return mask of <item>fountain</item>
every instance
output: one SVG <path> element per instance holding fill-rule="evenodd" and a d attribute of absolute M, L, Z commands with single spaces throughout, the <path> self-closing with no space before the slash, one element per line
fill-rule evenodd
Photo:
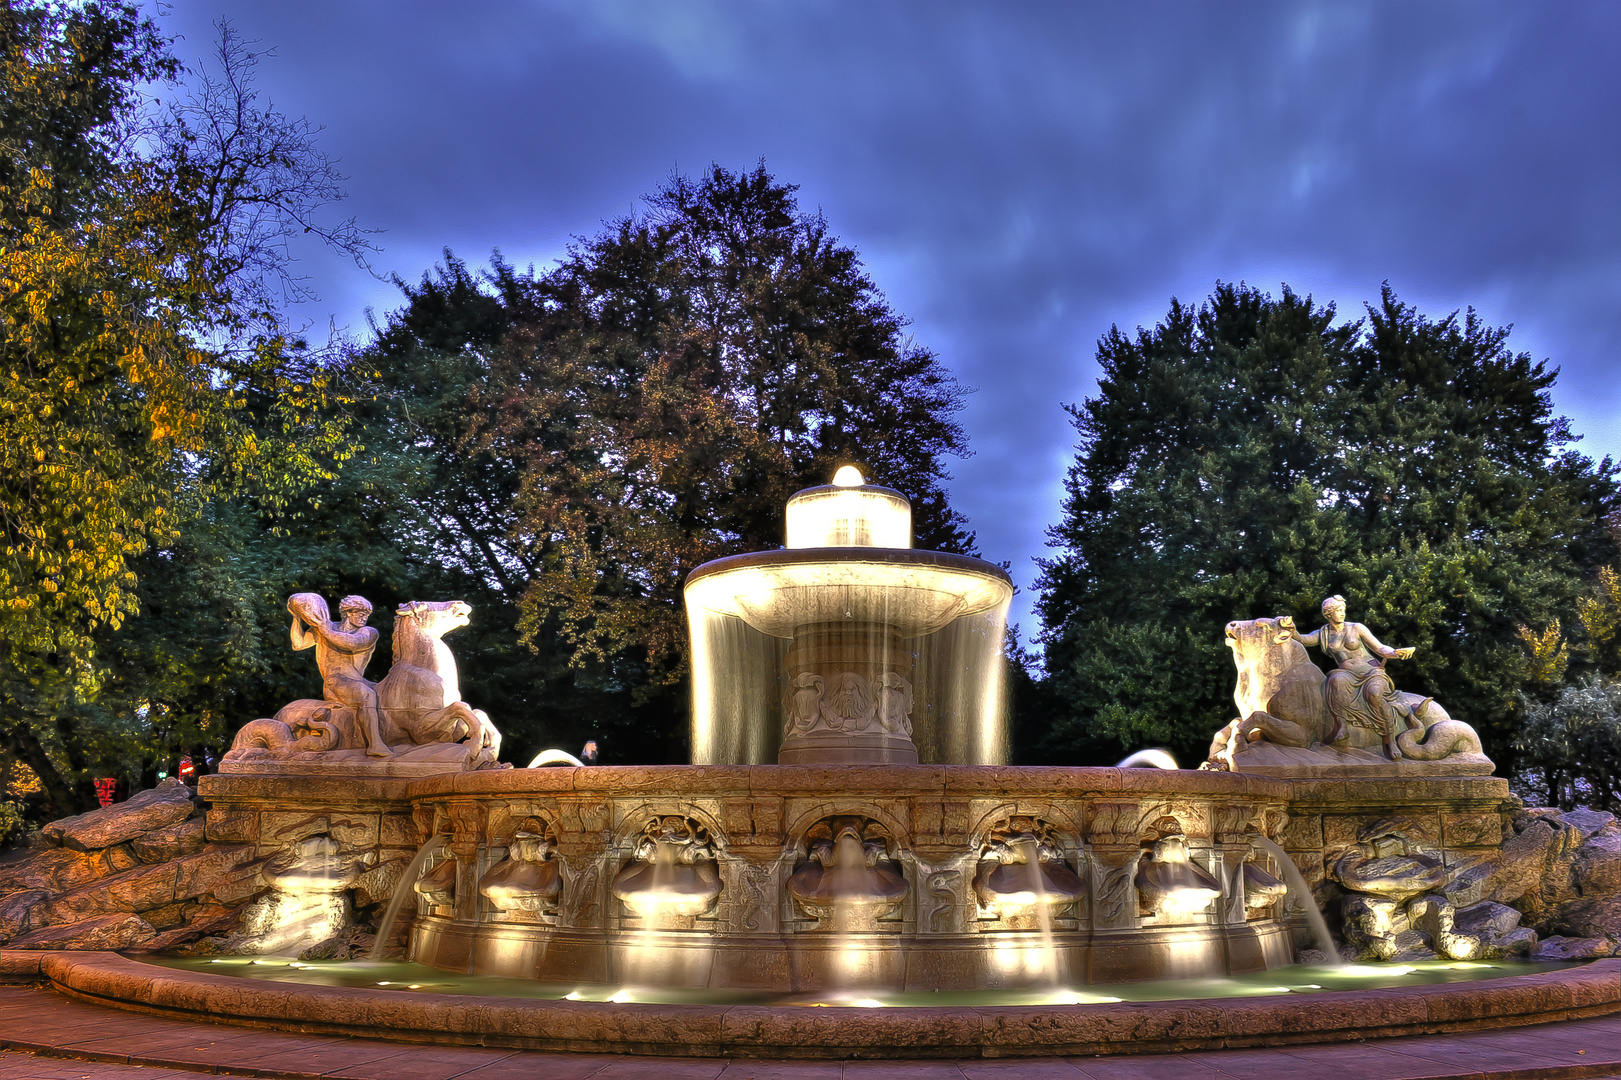
<path fill-rule="evenodd" d="M 535 979 L 793 993 L 1034 987 L 1265 970 L 1294 958 L 1274 876 L 1257 872 L 1255 839 L 1282 838 L 1288 785 L 1230 774 L 1138 769 L 1009 768 L 1001 647 L 1012 582 L 1001 568 L 970 557 L 912 549 L 909 502 L 846 467 L 828 485 L 799 492 L 787 503 L 785 548 L 718 559 L 691 572 L 685 590 L 693 647 L 693 766 L 467 771 L 412 783 L 412 813 L 448 824 L 444 858 L 414 885 L 423 898 L 411 932 L 410 957 L 445 970 Z M 514 893 L 527 878 L 508 873 L 499 900 L 481 883 L 513 861 L 546 869 L 546 899 L 526 903 Z M 524 834 L 547 836 L 548 862 L 521 853 Z"/>
<path fill-rule="evenodd" d="M 294 597 L 294 641 L 319 639 L 329 692 L 247 726 L 218 776 L 203 778 L 209 844 L 230 848 L 232 869 L 213 897 L 314 896 L 312 903 L 255 900 L 256 912 L 349 917 L 337 895 L 389 901 L 377 953 L 387 950 L 398 915 L 410 960 L 457 979 L 495 977 L 503 1002 L 451 996 L 442 1006 L 349 988 L 332 1001 L 361 1011 L 327 1016 L 316 991 L 222 994 L 256 1021 L 505 1045 L 695 1054 L 882 1055 L 1084 1053 L 1367 1037 L 1364 1017 L 1302 1004 L 1243 1010 L 1117 1004 L 1135 983 L 1154 1001 L 1191 992 L 1165 979 L 1233 979 L 1238 993 L 1286 994 L 1360 985 L 1368 964 L 1244 983 L 1295 961 L 1303 944 L 1337 957 L 1317 903 L 1336 911 L 1359 958 L 1402 958 L 1392 970 L 1455 978 L 1443 960 L 1523 954 L 1536 942 L 1504 892 L 1527 875 L 1502 873 L 1511 820 L 1529 852 L 1552 851 L 1554 828 L 1517 820 L 1472 731 L 1427 699 L 1398 695 L 1359 656 L 1330 678 L 1309 662 L 1303 643 L 1342 642 L 1343 601 L 1332 629 L 1301 636 L 1286 617 L 1230 623 L 1241 716 L 1218 733 L 1205 768 L 1181 771 L 1161 751 L 1132 756 L 1116 768 L 1009 767 L 1001 643 L 1011 584 L 1003 571 L 978 559 L 912 549 L 906 498 L 847 471 L 789 500 L 785 548 L 716 560 L 693 571 L 685 589 L 693 647 L 692 765 L 584 767 L 545 753 L 527 770 L 495 765 L 499 736 L 486 715 L 460 700 L 452 655 L 438 638 L 468 620 L 466 604 L 402 604 L 394 631 L 416 671 L 392 675 L 390 694 L 367 694 L 362 674 L 372 641 L 351 597 L 334 623 L 317 596 Z M 154 1008 L 196 1008 L 198 976 L 61 959 L 49 976 L 65 987 Z M 1621 1007 L 1612 974 L 1558 984 L 1570 1010 Z M 1512 992 L 1521 1022 L 1553 1018 L 1551 982 Z M 1506 998 L 1460 994 L 1457 1014 L 1501 1019 Z M 551 1001 L 510 1001 L 515 984 Z M 285 927 L 263 925 L 257 952 Z M 1345 709 L 1375 728 L 1338 724 Z"/>

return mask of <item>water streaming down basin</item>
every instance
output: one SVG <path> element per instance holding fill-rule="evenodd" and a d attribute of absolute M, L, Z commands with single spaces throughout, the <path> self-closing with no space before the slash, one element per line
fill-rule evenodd
<path fill-rule="evenodd" d="M 1335 965 L 1342 962 L 1323 915 L 1307 882 L 1294 862 L 1280 846 L 1264 835 L 1256 837 L 1255 843 L 1269 853 L 1279 865 L 1290 892 L 1311 928 L 1317 949 L 1324 954 L 1326 964 Z"/>
<path fill-rule="evenodd" d="M 693 654 L 692 756 L 694 764 L 911 763 L 1002 764 L 1009 758 L 1002 646 L 1012 582 L 1001 568 L 971 557 L 912 549 L 910 505 L 903 495 L 841 470 L 834 484 L 799 492 L 787 503 L 785 548 L 714 560 L 691 573 L 685 591 Z"/>
<path fill-rule="evenodd" d="M 1256 835 L 1278 834 L 1287 815 L 1288 785 L 1226 773 L 1140 768 L 1010 768 L 1001 643 L 1012 584 L 1002 569 L 977 559 L 910 548 L 910 509 L 904 496 L 843 469 L 833 484 L 797 493 L 788 504 L 785 548 L 716 560 L 691 573 L 685 590 L 693 648 L 692 766 L 545 768 L 469 774 L 414 795 L 416 816 L 446 821 L 455 867 L 440 873 L 412 928 L 410 956 L 441 969 L 545 980 L 762 992 L 1008 990 L 1259 971 L 1292 961 L 1293 947 L 1279 904 L 1245 903 L 1243 865 Z M 483 880 L 523 881 L 507 867 L 519 829 L 555 837 L 552 893 L 531 903 L 490 904 Z"/>

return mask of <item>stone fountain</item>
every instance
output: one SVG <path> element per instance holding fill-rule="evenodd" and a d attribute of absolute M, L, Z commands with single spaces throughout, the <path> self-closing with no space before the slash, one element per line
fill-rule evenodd
<path fill-rule="evenodd" d="M 1287 618 L 1231 624 L 1241 716 L 1218 736 L 1206 769 L 1009 767 L 1001 650 L 1011 582 L 1001 568 L 970 557 L 912 549 L 909 501 L 849 470 L 788 500 L 784 548 L 723 558 L 696 568 L 685 586 L 693 653 L 692 766 L 509 769 L 493 763 L 500 737 L 484 713 L 460 701 L 453 659 L 439 637 L 468 620 L 466 604 L 405 604 L 396 617 L 397 665 L 371 693 L 361 674 L 374 637 L 352 597 L 335 623 L 319 596 L 293 597 L 294 647 L 315 646 L 328 692 L 245 727 L 219 777 L 206 780 L 212 837 L 250 844 L 261 859 L 295 859 L 312 834 L 375 862 L 370 885 L 404 895 L 409 957 L 446 970 L 555 981 L 805 992 L 1075 985 L 1257 971 L 1294 961 L 1306 912 L 1289 912 L 1284 877 L 1345 903 L 1351 944 L 1371 955 L 1484 955 L 1507 942 L 1467 938 L 1436 884 L 1497 845 L 1505 789 L 1468 729 L 1427 699 L 1401 697 L 1367 672 L 1325 678 L 1306 656 L 1305 644 L 1350 642 L 1344 627 L 1300 635 Z M 1383 706 L 1423 731 L 1336 730 L 1334 709 L 1347 702 L 1357 718 Z M 1410 838 L 1414 854 L 1398 868 L 1383 855 L 1393 829 Z M 1374 821 L 1397 821 L 1372 840 L 1363 835 Z M 1377 751 L 1408 748 L 1400 763 Z"/>
<path fill-rule="evenodd" d="M 343 901 L 395 899 L 409 957 L 446 970 L 564 982 L 815 993 L 841 989 L 921 990 L 1073 985 L 1258 971 L 1294 961 L 1319 901 L 1338 915 L 1348 947 L 1367 957 L 1486 956 L 1529 949 L 1531 939 L 1494 910 L 1482 916 L 1508 795 L 1471 730 L 1428 699 L 1397 693 L 1382 665 L 1407 653 L 1381 644 L 1331 597 L 1324 628 L 1302 635 L 1288 617 L 1230 623 L 1240 716 L 1218 734 L 1204 769 L 1010 767 L 1001 646 L 1012 584 L 1003 570 L 975 558 L 913 549 L 908 499 L 849 470 L 788 500 L 784 548 L 723 558 L 696 568 L 685 586 L 694 661 L 691 766 L 510 769 L 495 762 L 500 736 L 486 714 L 464 702 L 446 636 L 471 617 L 461 602 L 406 603 L 395 613 L 395 666 L 375 685 L 363 676 L 376 636 L 363 598 L 345 598 L 334 621 L 322 597 L 298 593 L 289 601 L 294 648 L 315 648 L 325 692 L 244 727 L 218 776 L 204 779 L 210 841 L 239 849 L 271 895 L 298 891 L 299 900 L 260 909 L 344 913 Z M 1326 677 L 1305 652 L 1314 644 L 1342 664 Z M 287 928 L 264 927 L 257 948 L 287 947 Z"/>
<path fill-rule="evenodd" d="M 1429 699 L 1396 691 L 1384 665 L 1411 652 L 1385 647 L 1330 597 L 1323 628 L 1301 635 L 1288 616 L 1232 622 L 1225 632 L 1238 669 L 1237 717 L 1218 733 L 1202 769 L 1009 767 L 1000 652 L 1010 584 L 1002 570 L 975 559 L 912 549 L 906 498 L 846 473 L 789 501 L 785 548 L 719 560 L 694 570 L 686 588 L 694 654 L 693 765 L 514 769 L 496 762 L 501 737 L 487 715 L 464 701 L 446 636 L 471 617 L 461 602 L 404 603 L 394 615 L 395 665 L 378 684 L 364 678 L 376 634 L 363 598 L 345 598 L 336 621 L 314 593 L 291 597 L 293 647 L 315 649 L 324 692 L 243 727 L 219 774 L 200 781 L 207 830 L 181 784 L 45 829 L 43 854 L 0 871 L 0 932 L 14 949 L 170 948 L 192 942 L 254 955 L 352 956 L 357 911 L 397 910 L 408 957 L 447 971 L 616 987 L 681 987 L 843 1000 L 837 992 L 1041 987 L 1057 1003 L 1076 985 L 1257 972 L 1295 961 L 1302 946 L 1327 942 L 1320 905 L 1340 933 L 1328 950 L 1368 960 L 1487 959 L 1530 952 L 1551 932 L 1557 957 L 1609 956 L 1621 863 L 1621 830 L 1610 815 L 1519 808 L 1470 729 Z M 246 995 L 245 1018 L 364 1034 L 399 1030 L 485 1044 L 703 1054 L 1095 1053 L 1202 1045 L 1210 1016 L 1167 1006 L 1165 1037 L 1116 1041 L 1150 1014 L 1095 1005 L 910 1010 L 912 1019 L 868 1023 L 870 1009 L 752 1008 L 752 1028 L 722 1006 L 678 1006 L 712 1026 L 702 1037 L 655 1006 L 565 1001 L 399 1008 L 379 989 L 375 1022 L 328 1012 L 357 998 L 278 987 L 273 998 Z M 194 1008 L 199 992 L 235 1002 L 216 976 L 166 979 L 118 959 L 52 967 L 61 986 L 145 1008 Z M 1215 1022 L 1233 1038 L 1334 1040 L 1368 1035 L 1360 1014 L 1247 1006 Z M 1591 1011 L 1621 1008 L 1612 973 L 1576 993 Z M 1524 1022 L 1550 1018 L 1541 984 L 1525 990 Z M 1339 665 L 1325 675 L 1306 647 L 1318 646 Z"/>
<path fill-rule="evenodd" d="M 1282 837 L 1289 785 L 1243 775 L 1130 769 L 1009 768 L 1001 649 L 1011 582 L 1003 570 L 976 558 L 912 549 L 908 500 L 845 469 L 828 485 L 799 492 L 787 503 L 785 548 L 716 560 L 693 571 L 686 586 L 694 665 L 692 766 L 457 772 L 411 783 L 411 820 L 446 837 L 414 886 L 420 898 L 408 955 L 443 969 L 548 980 L 806 992 L 862 988 L 925 989 L 1035 986 L 1245 972 L 1289 962 L 1295 954 L 1276 879 L 1257 864 L 1254 836 Z"/>

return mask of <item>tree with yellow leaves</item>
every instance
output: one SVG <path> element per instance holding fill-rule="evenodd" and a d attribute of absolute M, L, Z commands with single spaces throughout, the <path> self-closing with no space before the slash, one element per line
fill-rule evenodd
<path fill-rule="evenodd" d="M 151 22 L 131 5 L 96 1 L 0 5 L 0 347 L 6 362 L 0 385 L 0 745 L 35 772 L 54 811 L 73 810 L 90 799 L 89 774 L 114 742 L 139 737 L 140 731 L 100 722 L 95 697 L 105 677 L 94 642 L 137 612 L 134 557 L 172 541 L 185 518 L 223 486 L 253 484 L 272 500 L 289 498 L 343 453 L 342 431 L 308 411 L 322 392 L 308 373 L 288 380 L 290 343 L 279 335 L 248 270 L 263 270 L 267 226 L 289 207 L 261 204 L 258 226 L 252 212 L 263 187 L 220 188 L 220 176 L 258 176 L 271 166 L 211 137 L 200 117 L 227 104 L 210 85 L 164 114 L 140 96 L 142 84 L 174 85 L 181 69 Z M 270 424 L 244 423 L 244 408 L 255 386 L 280 385 Z M 240 70 L 253 59 L 226 31 L 221 56 Z M 305 196 L 333 180 L 329 169 L 305 169 Z M 276 125 L 280 117 L 249 108 L 238 115 Z M 283 152 L 274 167 L 298 169 L 298 154 Z"/>

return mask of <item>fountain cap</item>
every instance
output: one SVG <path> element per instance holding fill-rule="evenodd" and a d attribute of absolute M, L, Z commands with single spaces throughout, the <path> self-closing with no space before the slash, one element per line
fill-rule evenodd
<path fill-rule="evenodd" d="M 804 489 L 789 497 L 785 513 L 785 548 L 864 547 L 907 549 L 912 546 L 911 504 L 904 494 L 889 488 L 866 483 L 856 466 L 846 465 L 838 470 L 831 484 Z"/>

